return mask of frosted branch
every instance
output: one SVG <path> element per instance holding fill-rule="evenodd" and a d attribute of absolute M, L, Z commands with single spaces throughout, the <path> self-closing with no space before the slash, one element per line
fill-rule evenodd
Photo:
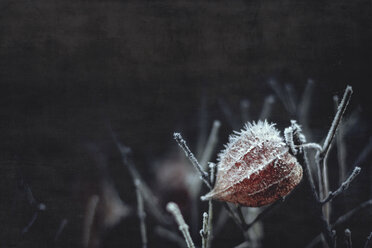
<path fill-rule="evenodd" d="M 208 215 L 205 211 L 203 214 L 203 220 L 202 229 L 200 230 L 200 234 L 202 238 L 202 248 L 207 248 L 209 234 L 208 223 Z"/>
<path fill-rule="evenodd" d="M 166 207 L 167 211 L 171 213 L 174 217 L 179 229 L 182 233 L 186 242 L 188 248 L 195 248 L 194 242 L 193 241 L 189 232 L 189 227 L 185 222 L 183 217 L 177 204 L 173 202 L 169 202 Z"/>
<path fill-rule="evenodd" d="M 320 202 L 323 204 L 324 204 L 330 201 L 343 192 L 349 188 L 350 184 L 360 172 L 361 170 L 361 168 L 359 167 L 355 167 L 353 171 L 350 176 L 346 179 L 336 191 L 328 193 L 330 194 L 325 199 Z"/>
<path fill-rule="evenodd" d="M 322 153 L 320 154 L 320 158 L 322 158 L 326 157 L 330 149 L 330 147 L 335 136 L 338 127 L 341 121 L 342 117 L 351 98 L 353 91 L 351 86 L 347 86 L 344 93 L 343 97 L 339 105 L 338 104 L 337 112 L 335 116 L 330 129 L 328 133 L 325 141 L 323 145 Z"/>
<path fill-rule="evenodd" d="M 182 137 L 180 133 L 174 133 L 174 138 L 185 153 L 185 154 L 191 162 L 195 168 L 199 173 L 203 181 L 210 189 L 212 188 L 211 185 L 208 174 L 205 172 L 197 160 L 194 155 L 190 150 L 186 143 L 186 142 Z"/>

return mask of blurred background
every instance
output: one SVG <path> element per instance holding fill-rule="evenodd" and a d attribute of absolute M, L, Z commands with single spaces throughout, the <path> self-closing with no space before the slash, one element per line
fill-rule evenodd
<path fill-rule="evenodd" d="M 269 82 L 274 79 L 279 86 L 291 85 L 295 96 L 300 100 L 308 79 L 315 81 L 308 122 L 313 134 L 310 141 L 321 142 L 325 136 L 334 115 L 333 95 L 341 97 L 346 85 L 352 85 L 354 92 L 346 117 L 356 112 L 357 121 L 345 135 L 347 150 L 346 162 L 348 174 L 361 153 L 368 146 L 372 131 L 371 90 L 372 66 L 372 2 L 365 0 L 295 1 L 291 0 L 241 1 L 119 1 L 98 1 L 2 0 L 0 5 L 0 247 L 83 247 L 85 216 L 92 195 L 104 195 L 118 204 L 101 206 L 102 223 L 96 221 L 93 225 L 98 229 L 94 233 L 101 247 L 140 247 L 141 243 L 138 218 L 136 214 L 136 196 L 132 179 L 111 136 L 113 132 L 123 144 L 131 148 L 133 160 L 143 178 L 155 192 L 162 207 L 170 200 L 178 202 L 188 223 L 190 219 L 187 183 L 183 176 L 192 166 L 184 161 L 172 136 L 174 131 L 180 131 L 187 140 L 192 150 L 196 151 L 200 132 L 209 132 L 215 118 L 221 121 L 219 140 L 212 162 L 233 129 L 223 109 L 228 106 L 235 117 L 240 118 L 240 102 L 248 98 L 251 120 L 258 120 L 266 96 L 276 95 Z M 264 247 L 304 247 L 319 233 L 312 221 L 311 210 L 304 200 L 304 190 L 300 186 L 283 205 L 264 219 Z M 362 171 L 348 192 L 335 199 L 333 219 L 372 197 L 371 156 L 367 154 L 361 163 Z M 355 247 L 361 246 L 372 229 L 372 212 L 370 208 L 356 215 L 339 229 L 341 234 L 346 227 L 352 230 Z M 242 234 L 232 221 L 228 221 L 211 247 L 234 247 L 243 241 Z M 292 117 L 277 97 L 269 118 L 282 132 Z M 164 239 L 154 232 L 157 221 L 148 215 L 149 247 L 177 247 L 176 243 Z M 333 148 L 330 161 L 331 189 L 337 188 L 337 153 Z M 194 240 L 200 245 L 199 226 L 192 230 Z M 174 160 L 189 165 L 178 170 L 172 167 Z M 199 209 L 205 211 L 207 206 L 202 203 Z"/>

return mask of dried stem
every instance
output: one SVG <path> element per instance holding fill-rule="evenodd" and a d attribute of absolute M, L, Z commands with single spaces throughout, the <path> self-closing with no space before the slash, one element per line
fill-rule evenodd
<path fill-rule="evenodd" d="M 177 204 L 173 202 L 169 202 L 166 207 L 167 211 L 171 213 L 174 217 L 179 229 L 182 233 L 186 242 L 188 248 L 195 248 L 194 242 L 193 241 L 189 232 L 189 227 L 185 222 L 183 217 Z"/>
<path fill-rule="evenodd" d="M 345 229 L 345 240 L 347 248 L 352 248 L 351 232 L 350 229 Z"/>
<path fill-rule="evenodd" d="M 137 212 L 140 222 L 140 229 L 142 242 L 142 246 L 143 248 L 147 248 L 147 243 L 148 243 L 147 239 L 146 226 L 145 220 L 146 216 L 146 214 L 144 210 L 144 206 L 142 194 L 140 189 L 141 181 L 137 179 L 135 181 L 136 190 L 137 202 Z"/>
<path fill-rule="evenodd" d="M 96 213 L 96 209 L 100 199 L 98 195 L 94 195 L 90 197 L 87 207 L 86 214 L 85 214 L 83 238 L 83 247 L 88 247 L 90 239 L 92 228 L 93 223 L 95 214 Z"/>
<path fill-rule="evenodd" d="M 359 167 L 355 167 L 353 171 L 349 177 L 345 180 L 337 190 L 333 192 L 329 192 L 329 193 L 328 197 L 323 200 L 321 200 L 321 203 L 324 204 L 330 201 L 337 196 L 349 188 L 350 184 L 360 172 L 361 170 L 361 168 Z"/>
<path fill-rule="evenodd" d="M 330 129 L 327 135 L 325 142 L 324 142 L 322 151 L 319 155 L 320 159 L 324 159 L 328 154 L 333 140 L 335 136 L 336 132 L 341 120 L 343 115 L 350 100 L 353 91 L 351 86 L 347 86 L 340 104 L 338 105 L 337 112 L 335 116 Z"/>
<path fill-rule="evenodd" d="M 337 155 L 339 171 L 339 183 L 341 183 L 345 180 L 346 174 L 346 145 L 344 141 L 344 136 L 345 132 L 344 123 L 341 123 L 336 137 L 337 151 Z M 334 99 L 333 97 L 336 112 L 337 112 L 338 104 L 339 101 L 338 96 L 334 96 Z"/>
<path fill-rule="evenodd" d="M 197 160 L 194 155 L 190 150 L 186 143 L 186 142 L 182 137 L 180 133 L 174 133 L 174 138 L 177 142 L 180 147 L 182 148 L 185 153 L 185 154 L 189 159 L 195 168 L 199 173 L 203 181 L 210 189 L 212 188 L 210 182 L 208 175 L 209 174 L 205 172 L 202 167 Z"/>
<path fill-rule="evenodd" d="M 369 246 L 370 241 L 372 237 L 372 231 L 367 238 L 367 239 L 363 247 L 364 248 L 368 248 Z"/>
<path fill-rule="evenodd" d="M 208 215 L 205 211 L 203 214 L 203 220 L 202 229 L 200 230 L 200 234 L 202 238 L 202 248 L 207 248 L 209 236 L 208 221 Z"/>

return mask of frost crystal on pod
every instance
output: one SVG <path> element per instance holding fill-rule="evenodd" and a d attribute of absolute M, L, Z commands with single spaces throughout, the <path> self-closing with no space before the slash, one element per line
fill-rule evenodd
<path fill-rule="evenodd" d="M 278 130 L 270 123 L 259 121 L 256 123 L 247 123 L 244 128 L 239 132 L 235 132 L 229 137 L 229 141 L 224 150 L 219 154 L 217 176 L 214 189 L 206 195 L 201 198 L 205 200 L 213 199 L 230 202 L 246 206 L 257 207 L 269 204 L 286 195 L 302 180 L 302 168 L 293 155 L 289 153 L 289 149 L 282 139 Z"/>

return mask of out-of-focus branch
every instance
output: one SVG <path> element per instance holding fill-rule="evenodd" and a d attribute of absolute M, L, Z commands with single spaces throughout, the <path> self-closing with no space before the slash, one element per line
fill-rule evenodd
<path fill-rule="evenodd" d="M 141 234 L 142 246 L 143 248 L 147 248 L 147 243 L 148 243 L 147 239 L 146 226 L 145 217 L 146 219 L 146 212 L 145 214 L 143 199 L 142 194 L 140 188 L 140 184 L 141 184 L 140 180 L 136 179 L 135 182 L 136 189 L 137 203 L 137 212 L 140 222 L 140 230 Z"/>
<path fill-rule="evenodd" d="M 355 167 L 353 171 L 349 177 L 345 180 L 337 190 L 333 192 L 329 192 L 329 195 L 323 200 L 321 200 L 321 203 L 324 204 L 330 201 L 337 196 L 349 188 L 350 184 L 360 172 L 361 170 L 361 168 L 359 167 Z"/>
<path fill-rule="evenodd" d="M 193 241 L 189 232 L 189 227 L 185 222 L 183 217 L 177 204 L 172 202 L 169 202 L 166 207 L 167 211 L 171 213 L 174 217 L 179 229 L 182 233 L 186 242 L 188 248 L 195 248 L 194 242 Z"/>

